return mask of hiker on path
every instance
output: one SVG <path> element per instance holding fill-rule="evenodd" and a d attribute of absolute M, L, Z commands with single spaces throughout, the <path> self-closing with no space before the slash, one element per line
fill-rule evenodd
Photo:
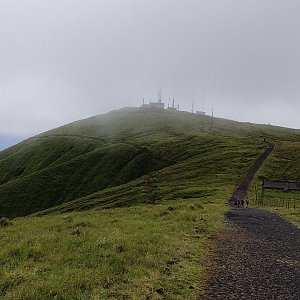
<path fill-rule="evenodd" d="M 246 208 L 248 208 L 250 200 L 249 196 L 247 194 L 246 201 Z"/>

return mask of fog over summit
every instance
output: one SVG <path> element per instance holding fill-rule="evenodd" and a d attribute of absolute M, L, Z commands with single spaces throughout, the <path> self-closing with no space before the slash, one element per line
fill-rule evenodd
<path fill-rule="evenodd" d="M 298 113 L 300 109 L 300 18 L 300 2 L 295 0 L 222 0 L 189 0 L 185 1 L 133 0 L 53 0 L 49 1 L 27 0 L 5 0 L 0 2 L 0 36 L 2 41 L 0 51 L 0 134 L 20 136 L 29 136 L 72 121 L 127 106 L 140 106 L 144 97 L 146 102 L 157 99 L 157 93 L 161 87 L 164 102 L 173 97 L 182 109 L 190 111 L 194 100 L 196 109 L 201 109 L 204 96 L 207 114 L 213 108 L 217 116 L 238 120 L 300 128 Z"/>

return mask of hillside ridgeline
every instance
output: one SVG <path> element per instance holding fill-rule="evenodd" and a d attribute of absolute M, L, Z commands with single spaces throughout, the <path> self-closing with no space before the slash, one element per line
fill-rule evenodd
<path fill-rule="evenodd" d="M 40 212 L 44 213 L 86 209 L 94 207 L 111 207 L 128 206 L 140 203 L 153 203 L 160 200 L 191 199 L 224 192 L 229 196 L 254 161 L 265 149 L 264 138 L 280 144 L 291 143 L 297 147 L 300 135 L 298 131 L 264 125 L 256 125 L 219 119 L 212 120 L 207 116 L 199 116 L 183 112 L 147 111 L 136 109 L 124 109 L 106 114 L 75 122 L 36 136 L 0 153 L 0 215 L 10 217 L 15 217 Z M 298 171 L 288 171 L 289 177 L 296 177 Z"/>

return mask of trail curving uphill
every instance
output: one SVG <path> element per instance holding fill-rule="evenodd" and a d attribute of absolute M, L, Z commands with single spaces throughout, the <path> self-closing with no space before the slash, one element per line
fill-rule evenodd
<path fill-rule="evenodd" d="M 233 208 L 227 215 L 228 225 L 222 236 L 218 238 L 216 245 L 216 251 L 213 255 L 212 264 L 210 271 L 210 278 L 198 298 L 199 300 L 206 299 L 213 300 L 220 299 L 224 300 L 231 299 L 244 299 L 255 300 L 257 299 L 300 300 L 300 229 L 276 215 L 262 210 L 241 208 Z M 232 204 L 236 197 L 244 196 L 256 172 L 273 149 L 273 145 L 269 145 L 265 151 L 258 159 L 232 196 L 230 203 Z"/>
<path fill-rule="evenodd" d="M 241 197 L 239 198 L 243 198 L 247 192 L 248 189 L 256 173 L 262 165 L 267 157 L 269 156 L 274 148 L 273 144 L 268 143 L 267 142 L 268 146 L 265 151 L 261 154 L 252 166 L 243 180 L 242 180 L 237 189 L 233 194 L 229 202 L 232 206 L 234 203 L 236 198 Z"/>

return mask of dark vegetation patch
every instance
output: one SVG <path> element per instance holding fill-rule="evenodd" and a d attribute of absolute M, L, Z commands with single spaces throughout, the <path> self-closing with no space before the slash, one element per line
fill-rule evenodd
<path fill-rule="evenodd" d="M 0 220 L 0 227 L 5 227 L 13 225 L 12 224 L 12 222 L 8 219 L 4 217 L 3 216 Z"/>

